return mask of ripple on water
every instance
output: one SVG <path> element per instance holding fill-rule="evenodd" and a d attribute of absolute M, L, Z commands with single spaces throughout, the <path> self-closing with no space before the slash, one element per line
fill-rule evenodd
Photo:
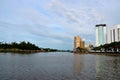
<path fill-rule="evenodd" d="M 120 78 L 120 57 L 101 55 L 84 54 L 84 55 L 69 53 L 62 53 L 58 52 L 60 53 L 45 53 L 27 54 L 14 54 L 14 55 L 9 53 L 9 54 L 4 53 L 0 54 L 0 80 L 119 80 Z"/>

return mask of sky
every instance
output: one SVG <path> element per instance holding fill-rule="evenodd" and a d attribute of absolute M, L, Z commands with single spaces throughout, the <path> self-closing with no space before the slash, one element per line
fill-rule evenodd
<path fill-rule="evenodd" d="M 106 24 L 108 28 L 114 25 L 120 24 L 120 0 L 0 0 L 0 42 L 9 42 L 7 43 L 13 42 L 28 41 L 40 47 L 45 48 L 65 49 L 67 49 L 72 50 L 74 46 L 74 36 L 78 35 L 84 40 L 86 44 L 95 44 L 95 25 L 98 24 Z"/>

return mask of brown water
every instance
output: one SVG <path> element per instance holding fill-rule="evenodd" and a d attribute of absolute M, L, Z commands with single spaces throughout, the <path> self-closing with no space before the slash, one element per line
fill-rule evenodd
<path fill-rule="evenodd" d="M 44 53 L 26 54 L 22 54 L 4 53 L 0 53 L 0 80 L 120 80 L 120 56 L 114 56 L 102 55 L 84 54 L 76 54 L 65 52 L 67 53 L 59 52 L 54 53 L 50 52 L 52 53 Z"/>

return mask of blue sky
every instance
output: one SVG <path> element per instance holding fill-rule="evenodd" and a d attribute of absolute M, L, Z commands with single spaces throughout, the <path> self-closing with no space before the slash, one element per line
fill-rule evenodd
<path fill-rule="evenodd" d="M 74 36 L 78 35 L 85 40 L 86 44 L 91 43 L 95 44 L 95 25 L 103 23 L 107 24 L 107 28 L 120 23 L 120 0 L 0 0 L 0 42 L 11 42 L 15 41 L 17 42 L 24 41 L 28 41 L 33 43 L 41 47 L 47 48 L 47 47 L 51 48 L 62 49 L 73 49 Z"/>

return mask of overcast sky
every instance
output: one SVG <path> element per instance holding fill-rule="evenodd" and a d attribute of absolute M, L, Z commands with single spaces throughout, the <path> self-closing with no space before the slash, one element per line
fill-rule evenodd
<path fill-rule="evenodd" d="M 33 43 L 40 47 L 48 48 L 65 49 L 73 49 L 74 35 L 78 35 L 83 39 L 84 39 L 87 44 L 90 43 L 95 43 L 95 25 L 104 23 L 107 24 L 107 28 L 120 23 L 120 0 L 0 0 L 0 42 L 11 42 L 15 41 L 17 42 L 24 41 L 28 41 Z"/>

